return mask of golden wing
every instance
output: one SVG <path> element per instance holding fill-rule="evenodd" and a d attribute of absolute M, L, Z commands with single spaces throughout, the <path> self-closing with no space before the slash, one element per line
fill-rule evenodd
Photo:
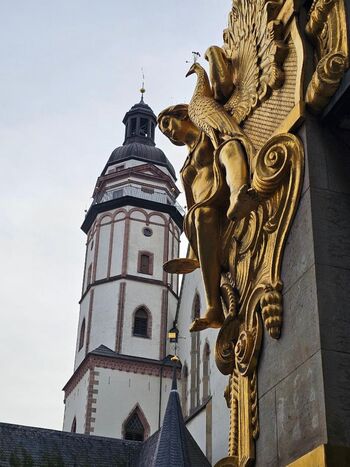
<path fill-rule="evenodd" d="M 223 108 L 223 107 L 214 100 L 210 98 L 205 98 L 201 101 L 203 113 L 203 122 L 218 131 L 223 134 L 230 135 L 235 134 L 236 130 L 234 126 L 231 118 Z"/>
<path fill-rule="evenodd" d="M 225 43 L 223 48 L 235 71 L 233 78 L 235 89 L 225 105 L 225 109 L 240 123 L 264 100 L 268 97 L 271 90 L 281 87 L 283 83 L 284 75 L 281 67 L 286 54 L 286 48 L 281 38 L 283 30 L 283 25 L 274 19 L 282 5 L 282 1 L 252 0 L 236 0 L 229 15 L 229 24 L 224 36 Z"/>

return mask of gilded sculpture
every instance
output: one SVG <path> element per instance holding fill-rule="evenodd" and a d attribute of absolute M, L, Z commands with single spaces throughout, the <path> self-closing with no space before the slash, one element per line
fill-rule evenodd
<path fill-rule="evenodd" d="M 346 20 L 346 12 L 344 0 L 314 0 L 311 6 L 308 16 L 308 21 L 306 27 L 306 33 L 309 39 L 315 48 L 314 53 L 314 59 L 316 64 L 314 73 L 307 89 L 306 97 L 306 101 L 309 107 L 314 113 L 319 114 L 326 106 L 331 98 L 337 90 L 344 75 L 349 65 L 349 59 L 348 40 Z"/>
<path fill-rule="evenodd" d="M 205 54 L 209 67 L 209 74 L 196 60 L 185 76 L 196 75 L 196 86 L 190 103 L 171 106 L 160 113 L 158 120 L 160 130 L 176 145 L 187 145 L 188 155 L 181 172 L 188 210 L 184 222 L 184 230 L 189 242 L 188 257 L 165 262 L 164 269 L 170 273 L 187 274 L 200 267 L 206 292 L 207 308 L 203 316 L 194 320 L 190 330 L 196 332 L 209 328 L 219 328 L 215 355 L 217 368 L 230 379 L 224 396 L 230 411 L 229 455 L 216 466 L 250 466 L 255 460 L 255 441 L 259 434 L 257 368 L 263 330 L 274 340 L 280 337 L 283 320 L 283 282 L 281 276 L 281 265 L 286 238 L 298 205 L 303 177 L 304 155 L 302 142 L 292 132 L 305 118 L 305 102 L 303 94 L 304 50 L 297 21 L 297 7 L 294 1 L 235 0 L 230 13 L 222 47 L 210 46 Z M 329 12 L 317 17 L 317 4 L 332 4 L 331 0 L 315 0 L 310 12 L 308 27 L 310 37 L 322 25 Z M 307 103 L 320 103 L 319 95 L 326 95 L 312 81 L 309 85 Z M 334 90 L 328 89 L 326 101 Z M 320 56 L 322 47 L 318 46 L 316 53 Z"/>
<path fill-rule="evenodd" d="M 214 129 L 208 125 L 208 133 L 213 133 L 213 140 L 193 123 L 189 116 L 189 105 L 177 105 L 164 110 L 158 117 L 160 129 L 176 144 L 186 144 L 189 150 L 189 155 L 181 172 L 181 176 L 185 190 L 188 210 L 184 223 L 184 229 L 190 244 L 189 258 L 172 260 L 165 265 L 168 272 L 187 273 L 200 266 L 205 286 L 208 307 L 204 316 L 195 320 L 190 331 L 198 331 L 209 327 L 218 328 L 222 326 L 225 318 L 221 303 L 220 289 L 221 273 L 225 266 L 227 246 L 222 248 L 223 244 L 218 239 L 230 238 L 229 234 L 232 227 L 232 220 L 244 217 L 258 205 L 257 193 L 252 188 L 248 188 L 250 177 L 246 154 L 254 152 L 252 146 L 238 126 L 230 125 L 230 120 L 226 112 L 227 125 L 230 136 L 223 135 L 224 140 L 220 144 Z"/>

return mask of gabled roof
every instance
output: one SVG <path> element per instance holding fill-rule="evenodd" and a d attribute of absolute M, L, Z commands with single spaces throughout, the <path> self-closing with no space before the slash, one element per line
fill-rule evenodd
<path fill-rule="evenodd" d="M 114 357 L 119 355 L 117 353 L 106 346 L 105 345 L 101 345 L 89 353 L 93 355 L 103 356 L 107 356 Z"/>

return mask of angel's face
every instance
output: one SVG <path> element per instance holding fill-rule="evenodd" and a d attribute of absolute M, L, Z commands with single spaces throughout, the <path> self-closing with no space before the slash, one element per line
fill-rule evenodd
<path fill-rule="evenodd" d="M 160 122 L 160 129 L 173 143 L 177 145 L 181 145 L 185 144 L 186 138 L 186 122 L 175 117 L 176 116 L 165 115 Z"/>

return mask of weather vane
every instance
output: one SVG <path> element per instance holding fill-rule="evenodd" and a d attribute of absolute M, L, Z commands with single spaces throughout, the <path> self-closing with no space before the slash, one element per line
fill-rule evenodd
<path fill-rule="evenodd" d="M 201 56 L 199 52 L 192 51 L 193 59 L 193 63 L 196 63 L 199 57 Z M 190 61 L 186 61 L 186 63 L 191 63 Z"/>
<path fill-rule="evenodd" d="M 145 92 L 146 92 L 144 83 L 145 79 L 143 68 L 141 68 L 142 76 L 142 85 L 140 90 L 141 94 L 141 100 L 143 103 L 143 96 Z"/>

